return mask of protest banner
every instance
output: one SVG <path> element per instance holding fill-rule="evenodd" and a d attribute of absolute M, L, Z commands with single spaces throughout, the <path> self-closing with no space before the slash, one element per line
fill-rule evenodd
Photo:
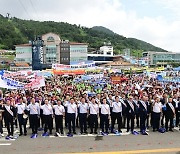
<path fill-rule="evenodd" d="M 112 76 L 111 78 L 111 82 L 114 84 L 118 84 L 122 82 L 127 80 L 128 79 L 123 77 L 117 76 Z"/>
<path fill-rule="evenodd" d="M 80 63 L 75 65 L 71 65 L 57 64 L 52 64 L 52 69 L 57 70 L 67 70 L 71 69 L 69 70 L 76 69 L 85 69 L 95 67 L 95 63 L 93 62 L 91 63 L 86 63 L 88 64 L 82 63 Z"/>
<path fill-rule="evenodd" d="M 58 75 L 81 75 L 85 74 L 85 70 L 81 69 L 83 70 L 55 70 L 54 69 L 53 74 Z"/>
<path fill-rule="evenodd" d="M 38 89 L 41 87 L 45 86 L 45 82 L 44 77 L 37 77 L 35 78 L 30 80 L 31 82 L 25 85 L 25 88 Z"/>
<path fill-rule="evenodd" d="M 14 89 L 23 89 L 24 87 L 25 86 L 21 83 L 15 80 L 9 78 L 3 77 L 5 76 L 0 75 L 0 86 L 1 88 Z"/>

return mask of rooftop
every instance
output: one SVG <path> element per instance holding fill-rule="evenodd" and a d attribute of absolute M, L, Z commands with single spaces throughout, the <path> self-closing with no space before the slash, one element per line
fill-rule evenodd
<path fill-rule="evenodd" d="M 18 44 L 20 45 L 15 45 L 15 47 L 22 47 L 29 46 L 33 46 L 30 44 Z"/>
<path fill-rule="evenodd" d="M 88 43 L 82 43 L 74 42 L 70 42 L 70 45 L 88 45 Z"/>

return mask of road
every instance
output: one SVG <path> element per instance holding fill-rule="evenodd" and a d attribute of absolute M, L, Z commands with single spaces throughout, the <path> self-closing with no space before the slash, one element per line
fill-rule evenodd
<path fill-rule="evenodd" d="M 43 137 L 39 135 L 37 139 L 30 139 L 30 133 L 28 136 L 24 136 L 20 137 L 14 141 L 8 141 L 0 138 L 0 154 L 6 153 L 17 154 L 51 154 L 74 153 L 97 153 L 102 154 L 107 153 L 105 154 L 126 153 L 180 153 L 180 131 L 176 130 L 174 132 L 170 132 L 162 134 L 155 132 L 150 131 L 148 136 L 138 135 L 131 135 L 133 134 L 118 136 L 106 136 L 102 137 L 102 140 L 94 140 L 97 139 L 95 136 L 85 136 L 63 137 L 52 137 L 54 136 L 47 137 Z"/>

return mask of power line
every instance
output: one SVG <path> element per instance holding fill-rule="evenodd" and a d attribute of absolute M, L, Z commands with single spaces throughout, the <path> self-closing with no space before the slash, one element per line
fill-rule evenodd
<path fill-rule="evenodd" d="M 24 5 L 21 0 L 19 0 L 20 3 L 26 13 L 29 17 L 31 20 L 31 17 Z"/>
<path fill-rule="evenodd" d="M 35 8 L 33 3 L 32 0 L 30 0 L 31 5 L 37 17 L 39 17 L 37 12 L 36 8 Z"/>

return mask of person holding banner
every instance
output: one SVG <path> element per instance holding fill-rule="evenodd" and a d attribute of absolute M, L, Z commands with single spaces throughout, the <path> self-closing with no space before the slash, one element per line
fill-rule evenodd
<path fill-rule="evenodd" d="M 31 102 L 27 107 L 27 110 L 30 111 L 30 118 L 31 122 L 32 134 L 31 138 L 37 138 L 38 121 L 40 114 L 40 107 L 38 103 L 35 103 L 35 99 L 33 98 L 32 97 Z"/>
<path fill-rule="evenodd" d="M 166 132 L 170 131 L 173 132 L 173 128 L 172 130 L 173 126 L 173 119 L 175 116 L 175 108 L 172 103 L 173 100 L 172 97 L 169 97 L 168 102 L 166 105 L 166 111 L 165 120 L 165 124 Z M 168 124 L 170 120 L 170 126 L 168 131 Z"/>
<path fill-rule="evenodd" d="M 16 116 L 16 110 L 14 106 L 10 105 L 10 100 L 7 100 L 5 105 L 3 105 L 4 114 L 5 124 L 7 128 L 8 134 L 6 137 L 6 139 L 13 139 L 14 127 L 14 120 Z"/>
<path fill-rule="evenodd" d="M 27 131 L 26 126 L 28 117 L 26 108 L 26 104 L 24 103 L 23 102 L 23 98 L 19 98 L 19 102 L 14 106 L 17 108 L 18 119 L 20 132 L 19 136 L 22 136 L 23 135 L 23 131 L 22 126 L 24 127 L 24 136 L 28 135 L 27 134 Z"/>
<path fill-rule="evenodd" d="M 57 103 L 58 104 L 53 106 L 55 117 L 56 132 L 55 136 L 60 136 L 59 131 L 60 130 L 62 136 L 64 134 L 63 129 L 63 118 L 65 115 L 65 111 L 64 106 L 61 105 L 61 101 L 59 100 L 58 99 Z"/>

